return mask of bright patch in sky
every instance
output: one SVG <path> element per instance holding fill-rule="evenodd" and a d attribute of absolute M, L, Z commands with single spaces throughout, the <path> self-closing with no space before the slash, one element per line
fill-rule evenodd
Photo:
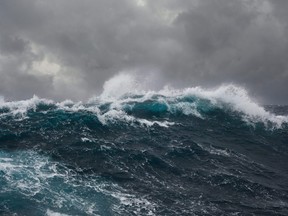
<path fill-rule="evenodd" d="M 45 75 L 52 75 L 54 76 L 60 72 L 61 66 L 58 64 L 54 62 L 50 61 L 46 58 L 41 61 L 37 61 L 33 62 L 33 66 L 32 67 L 34 72 L 39 73 Z"/>
<path fill-rule="evenodd" d="M 137 7 L 138 6 L 143 7 L 147 5 L 147 4 L 146 0 L 136 0 Z"/>

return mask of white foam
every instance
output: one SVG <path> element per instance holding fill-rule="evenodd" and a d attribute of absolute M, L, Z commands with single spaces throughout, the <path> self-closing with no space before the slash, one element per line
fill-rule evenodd
<path fill-rule="evenodd" d="M 53 102 L 52 100 L 44 99 L 40 99 L 35 95 L 30 99 L 26 100 L 14 101 L 9 102 L 5 102 L 4 98 L 3 97 L 0 101 L 0 109 L 4 109 L 5 108 L 9 110 L 10 111 L 9 114 L 13 114 L 11 115 L 22 117 L 22 118 L 26 116 L 27 111 L 32 109 L 33 110 L 35 111 L 37 107 L 37 105 L 42 103 L 45 104 L 53 104 Z M 1 114 L 4 115 L 6 114 Z"/>
<path fill-rule="evenodd" d="M 14 191 L 34 200 L 39 203 L 43 202 L 46 206 L 48 202 L 51 209 L 47 209 L 46 215 L 53 216 L 62 216 L 67 215 L 58 210 L 65 209 L 77 209 L 77 211 L 89 215 L 96 215 L 101 211 L 100 207 L 102 202 L 111 202 L 112 207 L 117 213 L 121 212 L 137 212 L 141 215 L 140 209 L 143 209 L 151 215 L 155 212 L 155 205 L 144 198 L 127 191 L 114 183 L 105 182 L 94 175 L 87 179 L 59 163 L 52 161 L 48 157 L 40 155 L 32 151 L 6 152 L 0 151 L 0 174 L 1 179 L 5 180 L 5 188 L 0 188 L 1 193 Z M 38 200 L 36 194 L 40 194 L 40 197 L 45 197 Z M 84 193 L 90 193 L 89 197 Z"/>
<path fill-rule="evenodd" d="M 163 121 L 164 122 L 158 121 L 150 121 L 145 119 L 137 118 L 127 114 L 127 113 L 122 110 L 113 109 L 109 111 L 102 115 L 99 115 L 98 118 L 102 124 L 107 125 L 105 124 L 113 123 L 117 123 L 120 121 L 124 122 L 129 123 L 133 126 L 134 124 L 139 125 L 149 127 L 156 125 L 163 127 L 168 127 L 174 124 L 173 122 Z"/>
<path fill-rule="evenodd" d="M 57 212 L 55 212 L 49 209 L 47 209 L 46 214 L 48 216 L 69 216 L 69 215 Z"/>
<path fill-rule="evenodd" d="M 232 110 L 240 112 L 245 115 L 243 117 L 245 121 L 259 122 L 261 121 L 265 123 L 269 121 L 275 124 L 276 127 L 281 127 L 282 124 L 288 122 L 288 116 L 282 116 L 273 114 L 267 111 L 253 100 L 249 96 L 247 91 L 243 88 L 232 84 L 223 85 L 215 89 L 210 89 L 208 90 L 197 87 L 198 88 L 189 88 L 184 90 L 184 94 L 193 95 L 206 99 L 210 100 L 215 106 L 223 107 L 228 105 Z"/>
<path fill-rule="evenodd" d="M 116 99 L 121 97 L 126 94 L 137 93 L 141 89 L 141 85 L 139 81 L 137 80 L 135 76 L 131 75 L 132 74 L 121 72 L 123 73 L 118 74 L 110 79 L 104 83 L 103 90 L 103 91 L 100 97 L 104 99 Z"/>
<path fill-rule="evenodd" d="M 112 107 L 119 109 L 124 104 L 131 103 L 141 103 L 148 100 L 152 100 L 156 96 L 162 96 L 164 97 L 159 97 L 158 102 L 166 104 L 170 112 L 180 111 L 186 115 L 193 115 L 200 118 L 203 118 L 197 110 L 198 103 L 184 102 L 180 102 L 176 100 L 189 96 L 192 96 L 210 101 L 212 105 L 222 108 L 229 108 L 230 110 L 240 112 L 244 120 L 250 122 L 264 122 L 266 125 L 269 121 L 273 123 L 275 127 L 281 127 L 283 123 L 288 123 L 288 116 L 275 115 L 267 111 L 248 95 L 247 90 L 242 87 L 232 84 L 221 85 L 219 88 L 207 89 L 199 87 L 195 87 L 182 89 L 176 89 L 165 87 L 159 91 L 140 91 L 139 86 L 136 91 L 133 85 L 130 84 L 126 86 L 125 93 L 129 92 L 133 94 L 142 93 L 141 97 L 135 98 L 131 98 L 127 97 L 121 98 L 121 91 L 116 100 L 110 100 Z M 135 82 L 130 75 L 128 78 L 122 76 L 120 80 L 123 84 L 123 79 L 126 78 L 128 83 L 132 81 Z M 113 85 L 109 85 L 109 91 L 107 91 L 107 86 L 104 92 L 107 100 L 107 92 L 113 92 Z M 117 78 L 118 77 L 113 77 L 113 83 Z M 130 92 L 126 89 L 131 87 Z"/>
<path fill-rule="evenodd" d="M 81 138 L 82 142 L 92 142 L 92 140 L 88 138 L 84 137 Z"/>
<path fill-rule="evenodd" d="M 183 113 L 185 115 L 192 115 L 203 119 L 202 115 L 197 111 L 197 105 L 194 101 L 194 103 L 188 102 L 179 102 L 175 103 L 172 107 L 170 104 L 169 108 L 170 106 L 170 111 L 175 112 L 179 111 Z"/>
<path fill-rule="evenodd" d="M 231 156 L 230 151 L 229 153 L 228 149 L 218 149 L 210 145 L 208 146 L 203 145 L 199 143 L 196 144 L 202 149 L 210 153 L 211 154 L 218 155 L 222 156 L 229 157 Z"/>
<path fill-rule="evenodd" d="M 185 97 L 193 97 L 209 101 L 211 106 L 218 107 L 222 109 L 229 109 L 241 113 L 242 118 L 249 123 L 263 122 L 267 125 L 270 121 L 277 128 L 288 122 L 288 116 L 275 115 L 267 111 L 248 95 L 248 92 L 242 87 L 231 84 L 223 85 L 217 88 L 211 89 L 207 89 L 199 87 L 195 87 L 182 89 L 174 89 L 166 86 L 162 90 L 156 91 L 145 90 L 140 79 L 128 73 L 120 73 L 104 83 L 103 93 L 97 97 L 93 97 L 86 104 L 80 101 L 75 103 L 69 99 L 55 104 L 52 100 L 41 99 L 36 96 L 28 100 L 5 102 L 4 98 L 0 98 L 0 109 L 6 108 L 9 109 L 9 113 L 5 112 L 0 115 L 1 116 L 10 114 L 24 118 L 29 110 L 35 110 L 38 104 L 42 103 L 47 104 L 53 104 L 59 109 L 72 112 L 85 111 L 94 113 L 102 124 L 113 124 L 119 121 L 126 122 L 134 125 L 136 124 L 147 127 L 155 125 L 166 127 L 173 125 L 173 122 L 164 121 L 153 121 L 146 119 L 140 119 L 126 113 L 124 109 L 130 106 L 131 110 L 136 103 L 142 103 L 148 101 L 153 101 L 156 103 L 164 104 L 170 113 L 180 112 L 186 115 L 192 115 L 200 118 L 204 118 L 199 111 L 199 105 L 197 100 L 193 102 L 185 101 Z M 108 105 L 108 110 L 102 113 L 99 107 L 102 105 Z"/>
<path fill-rule="evenodd" d="M 136 215 L 155 215 L 156 209 L 156 205 L 150 202 L 144 198 L 138 198 L 134 195 L 133 195 L 126 193 L 113 193 L 112 196 L 116 198 L 120 201 L 121 205 L 120 207 L 125 207 L 125 208 L 129 207 L 133 207 L 134 209 L 133 213 Z M 121 209 L 119 209 L 119 206 L 114 206 L 114 210 L 119 211 L 121 211 Z"/>
<path fill-rule="evenodd" d="M 102 114 L 99 108 L 98 109 L 98 104 L 85 104 L 81 102 L 74 103 L 73 101 L 67 100 L 61 102 L 55 103 L 51 100 L 44 99 L 40 99 L 36 96 L 33 96 L 33 98 L 26 100 L 10 102 L 6 102 L 3 100 L 1 105 L 0 103 L 0 108 L 5 108 L 10 109 L 8 113 L 1 114 L 0 117 L 2 116 L 11 115 L 19 117 L 21 120 L 27 117 L 26 115 L 29 110 L 36 110 L 38 104 L 54 104 L 59 110 L 63 110 L 71 112 L 85 111 L 93 113 L 97 116 L 100 122 L 104 125 L 110 124 L 114 124 L 120 121 L 133 124 L 137 124 L 143 126 L 149 127 L 154 125 L 158 125 L 163 127 L 167 127 L 174 124 L 167 121 L 162 122 L 158 121 L 151 121 L 144 119 L 137 118 L 127 114 L 123 109 L 123 102 L 120 100 L 115 102 L 110 105 L 110 110 L 107 112 Z M 97 102 L 101 104 L 106 103 L 106 101 Z"/>

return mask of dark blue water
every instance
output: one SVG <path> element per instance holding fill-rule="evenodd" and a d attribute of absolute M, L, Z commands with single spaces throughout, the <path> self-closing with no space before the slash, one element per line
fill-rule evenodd
<path fill-rule="evenodd" d="M 170 96 L 164 94 L 128 95 L 104 101 L 98 98 L 87 103 L 74 103 L 69 101 L 57 103 L 35 97 L 26 101 L 6 102 L 2 100 L 0 107 L 0 215 L 168 215 L 288 215 L 288 127 L 287 122 L 288 106 L 271 106 L 261 107 L 237 93 L 238 101 L 225 96 L 205 95 L 179 92 Z"/>

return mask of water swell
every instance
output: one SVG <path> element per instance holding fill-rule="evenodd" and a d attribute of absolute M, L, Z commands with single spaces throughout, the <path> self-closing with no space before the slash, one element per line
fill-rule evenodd
<path fill-rule="evenodd" d="M 287 147 L 287 107 L 261 107 L 251 99 L 243 88 L 231 85 L 222 86 L 212 90 L 200 88 L 174 89 L 165 88 L 159 91 L 150 91 L 134 88 L 132 84 L 120 91 L 114 90 L 114 84 L 105 84 L 104 93 L 85 102 L 75 102 L 67 100 L 60 102 L 34 97 L 28 100 L 8 102 L 3 99 L 0 102 L 0 184 L 4 186 L 0 188 L 0 214 L 39 215 L 55 215 L 59 214 L 82 215 L 224 215 L 228 214 L 287 215 L 288 211 L 287 180 Z M 276 130 L 266 130 L 272 127 Z"/>
<path fill-rule="evenodd" d="M 101 124 L 106 125 L 110 123 L 124 122 L 137 125 L 148 126 L 156 125 L 166 127 L 170 126 L 176 123 L 174 117 L 183 115 L 208 120 L 218 115 L 219 119 L 225 116 L 239 118 L 249 124 L 262 123 L 267 126 L 279 128 L 288 123 L 288 116 L 282 115 L 276 115 L 265 110 L 265 108 L 260 106 L 249 97 L 245 89 L 231 85 L 227 85 L 211 90 L 206 90 L 199 87 L 177 90 L 168 88 L 158 91 L 146 91 L 125 93 L 116 97 L 104 93 L 97 97 L 92 98 L 86 103 L 67 100 L 62 102 L 55 102 L 51 100 L 39 98 L 36 96 L 27 100 L 7 102 L 3 98 L 0 102 L 0 118 L 7 116 L 12 116 L 18 119 L 27 118 L 33 112 L 39 112 L 43 114 L 56 111 L 77 112 L 88 112 L 94 114 L 98 119 Z"/>

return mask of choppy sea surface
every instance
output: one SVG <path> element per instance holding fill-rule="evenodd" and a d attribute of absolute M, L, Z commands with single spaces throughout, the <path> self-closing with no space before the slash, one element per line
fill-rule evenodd
<path fill-rule="evenodd" d="M 91 99 L 87 102 L 74 102 L 70 101 L 56 102 L 35 96 L 29 100 L 17 101 L 8 101 L 0 98 L 0 215 L 25 215 L 29 216 L 49 215 L 208 215 L 288 215 L 288 106 L 260 106 L 249 97 L 245 89 L 230 84 L 210 91 L 198 87 L 179 90 L 169 88 L 158 91 L 126 92 L 116 96 L 110 92 Z"/>

